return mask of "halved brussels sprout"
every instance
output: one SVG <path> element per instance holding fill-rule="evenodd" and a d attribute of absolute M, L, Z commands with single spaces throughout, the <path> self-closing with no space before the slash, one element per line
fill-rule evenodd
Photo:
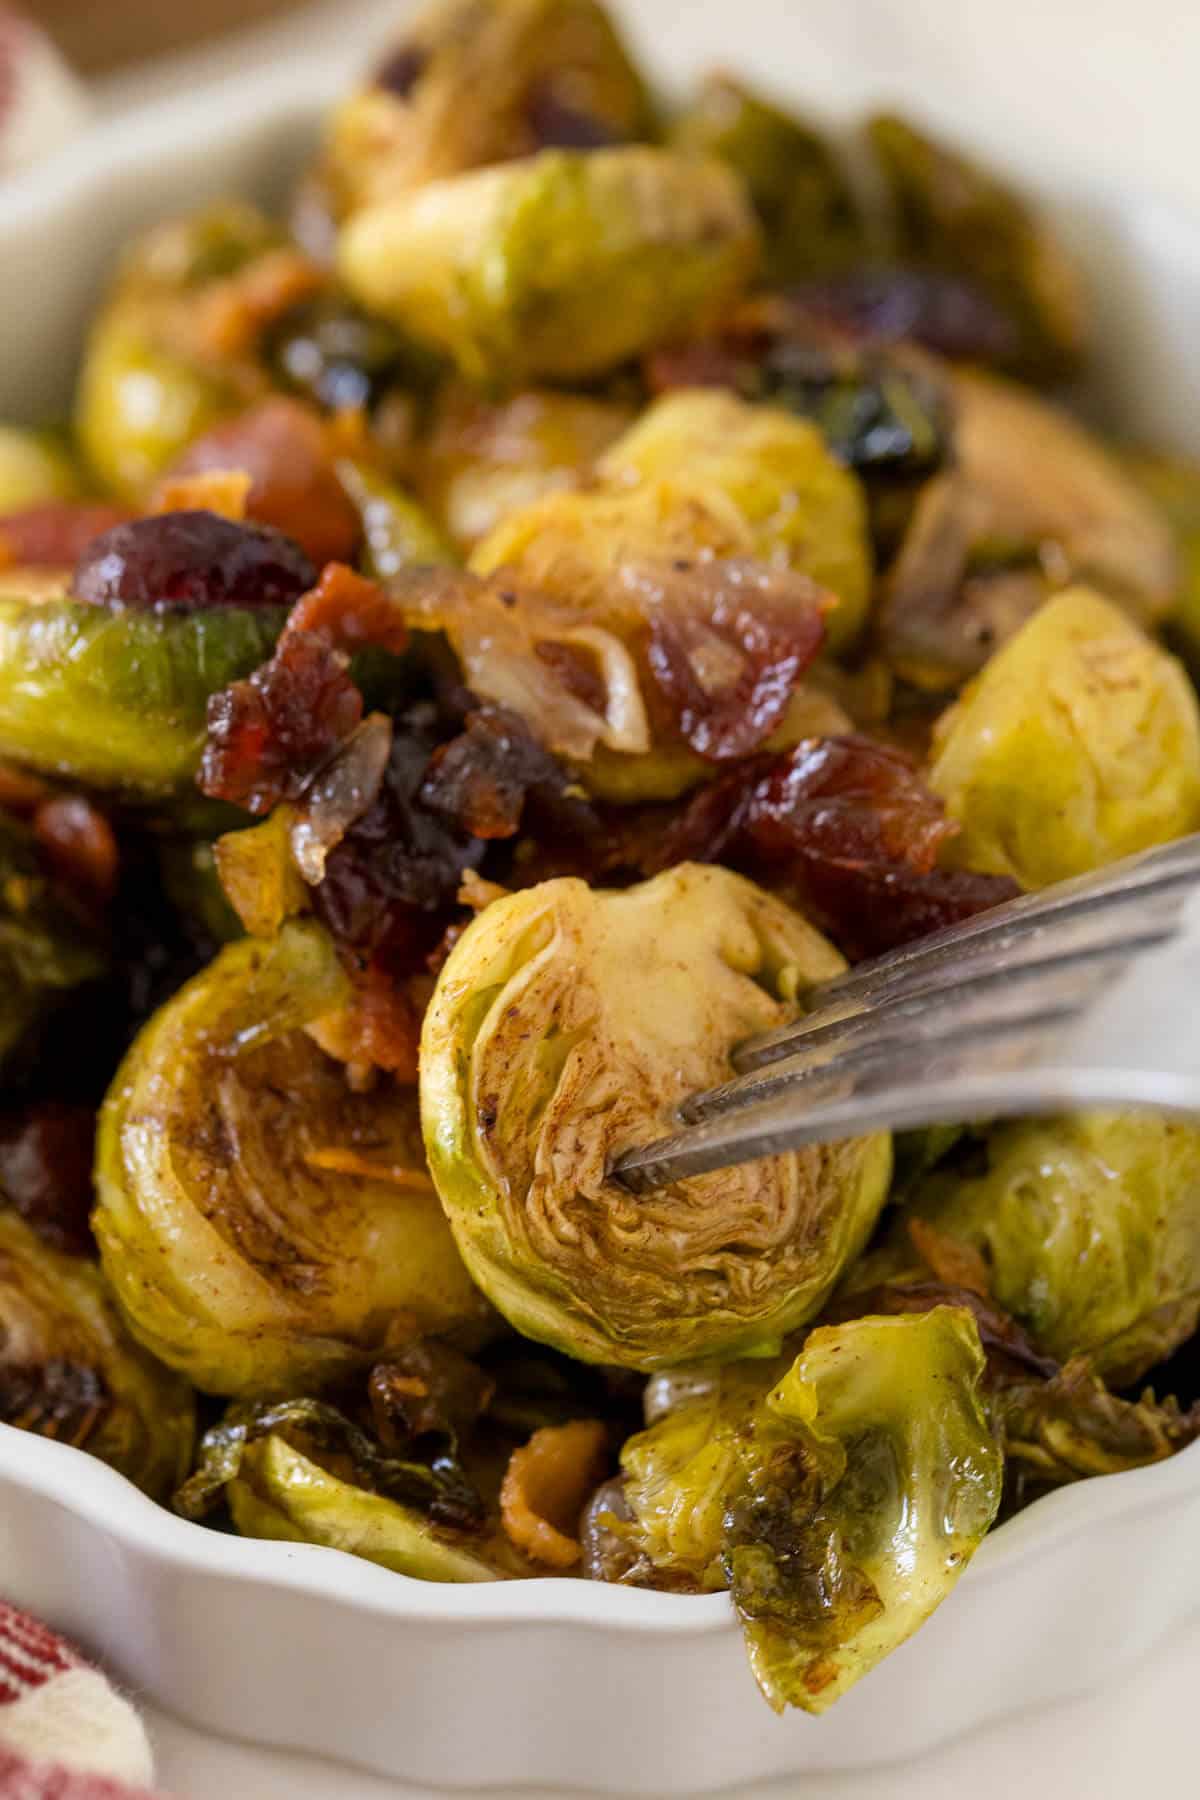
<path fill-rule="evenodd" d="M 200 760 L 208 696 L 251 671 L 269 656 L 285 617 L 284 609 L 218 606 L 206 610 L 120 611 L 64 599 L 37 600 L 0 596 L 0 753 L 32 768 L 96 785 L 164 795 L 190 782 Z"/>
<path fill-rule="evenodd" d="M 258 310 L 268 321 L 272 307 L 286 304 L 296 281 L 286 271 L 300 265 L 299 254 L 281 249 L 281 234 L 259 211 L 241 203 L 220 202 L 159 226 L 134 242 L 121 261 L 108 300 L 89 333 L 76 395 L 75 426 L 83 453 L 102 484 L 123 497 L 138 500 L 190 441 L 230 411 L 260 395 L 266 381 L 225 339 L 216 310 L 224 287 L 257 260 L 274 254 L 289 259 L 276 282 L 277 293 L 265 291 L 240 305 L 240 316 L 253 321 Z"/>
<path fill-rule="evenodd" d="M 49 1007 L 66 992 L 103 976 L 108 962 L 99 943 L 88 931 L 82 918 L 70 913 L 45 876 L 31 833 L 14 819 L 0 811 L 0 1070 L 36 1029 Z"/>
<path fill-rule="evenodd" d="M 936 266 L 974 279 L 1012 320 L 1020 335 L 1016 365 L 1032 378 L 1052 379 L 1070 371 L 1079 362 L 1088 334 L 1088 310 L 1077 272 L 1048 227 L 1016 192 L 969 158 L 926 135 L 898 117 L 880 114 L 869 123 L 868 137 L 883 176 L 890 213 L 895 250 L 901 261 Z"/>
<path fill-rule="evenodd" d="M 754 219 L 737 179 L 716 160 L 644 147 L 590 152 L 546 151 L 531 159 L 438 182 L 354 214 L 341 231 L 338 247 L 339 272 L 356 299 L 452 357 L 467 376 L 515 384 L 538 375 L 566 379 L 602 373 L 655 344 L 697 330 L 718 317 L 754 272 L 759 247 Z"/>
<path fill-rule="evenodd" d="M 440 178 L 529 155 L 553 145 L 584 148 L 647 136 L 651 122 L 645 91 L 605 10 L 593 0 L 438 0 L 422 9 L 388 50 L 369 84 L 337 107 L 330 122 L 319 178 L 339 215 Z"/>
<path fill-rule="evenodd" d="M 468 551 L 509 514 L 548 495 L 578 486 L 596 460 L 632 422 L 632 409 L 618 401 L 548 389 L 528 389 L 505 401 L 493 401 L 460 382 L 453 382 L 439 396 L 430 433 L 423 445 L 414 474 L 420 495 L 458 546 Z"/>
<path fill-rule="evenodd" d="M 951 846 L 954 856 L 973 869 L 1012 876 L 1029 889 L 1092 870 L 1200 826 L 1200 707 L 1183 667 L 1113 605 L 1082 587 L 1064 592 L 1045 605 L 991 661 L 937 725 L 930 783 L 962 830 Z"/>
<path fill-rule="evenodd" d="M 54 432 L 27 430 L 9 425 L 0 425 L 0 516 L 43 502 L 75 498 L 80 490 L 79 477 L 64 442 Z"/>
<path fill-rule="evenodd" d="M 936 689 L 953 687 L 980 668 L 1053 590 L 1076 580 L 1097 586 L 1144 626 L 1162 623 L 1174 605 L 1179 581 L 1178 559 L 1166 519 L 1106 447 L 1066 414 L 1011 382 L 960 371 L 953 381 L 955 462 L 953 468 L 926 484 L 905 541 L 885 583 L 878 618 L 881 647 L 896 670 L 915 685 Z"/>
<path fill-rule="evenodd" d="M 50 1249 L 14 1212 L 0 1208 L 0 1420 L 87 1449 L 156 1498 L 164 1498 L 180 1481 L 190 1462 L 194 1430 L 193 1401 L 188 1385 L 156 1362 L 128 1335 L 101 1273 L 90 1261 Z"/>
<path fill-rule="evenodd" d="M 289 1445 L 282 1436 L 273 1435 L 247 1448 L 237 1477 L 228 1485 L 227 1498 L 235 1526 L 243 1536 L 315 1543 L 341 1549 L 405 1575 L 439 1583 L 502 1580 L 504 1572 L 468 1545 L 438 1531 L 415 1510 L 342 1480 Z"/>
<path fill-rule="evenodd" d="M 1085 1353 L 1111 1386 L 1127 1386 L 1192 1333 L 1200 1316 L 1200 1129 L 1150 1114 L 1083 1114 L 1068 1118 L 996 1125 L 983 1138 L 986 1173 L 963 1173 L 951 1162 L 920 1181 L 900 1214 L 886 1247 L 862 1259 L 849 1284 L 861 1288 L 914 1260 L 905 1221 L 917 1217 L 949 1239 L 983 1253 L 994 1298 L 1030 1333 L 1040 1348 L 1061 1362 Z"/>
<path fill-rule="evenodd" d="M 331 944 L 315 925 L 290 923 L 269 944 L 252 938 L 229 945 L 147 1024 L 117 1074 L 100 1119 L 95 1227 L 106 1272 L 135 1333 L 164 1360 L 212 1392 L 268 1395 L 320 1386 L 377 1358 L 382 1348 L 428 1333 L 480 1326 L 488 1310 L 464 1271 L 424 1168 L 414 1096 L 396 1087 L 352 1094 L 339 1067 L 322 1054 L 301 1027 L 343 1005 L 347 988 Z"/>
<path fill-rule="evenodd" d="M 685 864 L 626 892 L 593 892 L 580 880 L 558 879 L 493 902 L 467 927 L 441 972 L 426 1018 L 421 1047 L 421 1110 L 430 1167 L 465 1261 L 480 1286 L 519 1331 L 579 1358 L 650 1370 L 693 1359 L 774 1353 L 783 1335 L 813 1315 L 872 1227 L 885 1197 L 892 1159 L 886 1135 L 823 1146 L 688 1180 L 647 1198 L 635 1198 L 608 1177 L 615 1155 L 668 1129 L 675 1103 L 727 1074 L 729 1049 L 739 1038 L 789 1017 L 795 993 L 841 967 L 836 951 L 794 911 L 726 869 Z"/>
<path fill-rule="evenodd" d="M 754 1676 L 772 1707 L 822 1712 L 919 1627 L 946 1596 L 997 1515 L 1003 1466 L 979 1393 L 985 1362 L 975 1322 L 965 1309 L 941 1306 L 925 1314 L 863 1318 L 813 1331 L 792 1366 L 767 1377 L 746 1366 L 724 1371 L 718 1384 L 683 1401 L 623 1448 L 624 1500 L 633 1522 L 614 1525 L 660 1578 L 689 1581 L 705 1589 L 729 1586 L 742 1622 Z"/>
<path fill-rule="evenodd" d="M 823 136 L 726 74 L 710 74 L 671 130 L 671 141 L 680 148 L 709 153 L 728 163 L 745 183 L 763 229 L 769 282 L 780 287 L 862 257 L 866 249 L 864 222 L 849 181 Z"/>
<path fill-rule="evenodd" d="M 717 389 L 685 389 L 662 397 L 599 459 L 597 474 L 613 490 L 665 481 L 675 487 L 681 508 L 709 506 L 715 516 L 732 515 L 729 528 L 748 534 L 736 548 L 763 561 L 782 563 L 805 574 L 837 599 L 825 622 L 829 647 L 841 650 L 856 637 L 864 621 L 871 585 L 871 558 L 862 485 L 830 453 L 819 430 L 779 408 L 749 404 Z M 490 566 L 508 560 L 492 541 Z"/>

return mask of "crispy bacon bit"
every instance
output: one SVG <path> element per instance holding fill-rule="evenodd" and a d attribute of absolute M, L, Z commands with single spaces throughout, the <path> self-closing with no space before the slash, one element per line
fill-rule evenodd
<path fill-rule="evenodd" d="M 939 849 L 956 831 L 908 758 L 895 749 L 859 736 L 808 740 L 779 757 L 758 757 L 696 794 L 650 852 L 651 865 L 661 869 L 681 860 L 727 861 L 789 887 L 852 959 L 881 953 L 1013 897 L 1019 890 L 1008 878 L 937 868 Z"/>
<path fill-rule="evenodd" d="M 154 491 L 151 511 L 158 513 L 197 510 L 209 511 L 233 522 L 241 522 L 247 515 L 247 503 L 252 479 L 243 469 L 217 467 L 202 473 L 170 475 L 162 478 Z"/>
<path fill-rule="evenodd" d="M 43 1103 L 24 1107 L 20 1116 L 0 1120 L 0 1195 L 51 1248 L 78 1255 L 95 1255 L 95 1246 L 88 1223 L 93 1198 L 92 1176 L 95 1118 L 90 1108 L 56 1103 Z"/>
<path fill-rule="evenodd" d="M 110 821 L 88 800 L 79 794 L 63 794 L 50 797 L 38 805 L 33 817 L 33 831 L 56 877 L 69 889 L 101 904 L 110 900 L 116 888 L 118 872 L 118 847 Z"/>
<path fill-rule="evenodd" d="M 563 1425 L 543 1427 L 511 1455 L 501 1487 L 500 1504 L 502 1523 L 509 1540 L 533 1561 L 561 1571 L 572 1567 L 580 1560 L 579 1521 L 584 1502 L 605 1472 L 606 1429 L 599 1420 L 575 1420 Z"/>
<path fill-rule="evenodd" d="M 218 425 L 188 446 L 169 472 L 172 485 L 184 477 L 239 470 L 250 478 L 245 516 L 283 532 L 301 546 L 317 565 L 352 557 L 363 534 L 359 515 L 338 479 L 324 424 L 314 413 L 296 400 L 276 396 Z"/>
<path fill-rule="evenodd" d="M 63 500 L 42 503 L 0 517 L 0 567 L 22 566 L 71 569 L 94 538 L 131 518 L 127 510 L 106 504 Z"/>
<path fill-rule="evenodd" d="M 398 655 L 408 644 L 408 632 L 401 612 L 383 587 L 334 561 L 325 567 L 316 586 L 300 600 L 288 620 L 288 631 L 322 632 L 339 649 L 353 650 L 369 644 Z"/>
<path fill-rule="evenodd" d="M 311 1037 L 326 1054 L 346 1065 L 352 1087 L 366 1090 L 376 1069 L 384 1070 L 403 1083 L 415 1082 L 421 1024 L 428 991 L 394 975 L 378 958 L 355 972 L 354 995 L 348 1006 L 311 1024 L 307 1029 Z"/>
<path fill-rule="evenodd" d="M 569 782 L 563 767 L 543 748 L 520 716 L 502 707 L 484 707 L 467 715 L 464 733 L 434 751 L 420 790 L 420 801 L 432 811 L 456 823 L 466 834 L 483 840 L 513 837 L 520 825 L 527 797 L 533 793 L 553 801 L 563 797 Z"/>
<path fill-rule="evenodd" d="M 778 725 L 803 672 L 816 657 L 824 636 L 823 616 L 830 598 L 801 575 L 748 562 L 728 560 L 629 570 L 626 578 L 639 584 L 649 624 L 648 664 L 657 684 L 674 709 L 682 737 L 696 753 L 710 762 L 741 758 L 761 746 Z"/>
<path fill-rule="evenodd" d="M 82 600 L 114 609 L 148 609 L 167 604 L 196 609 L 222 605 L 253 606 L 290 605 L 312 586 L 317 572 L 298 545 L 269 527 L 233 522 L 209 511 L 197 510 L 157 514 L 120 524 L 92 539 L 78 559 L 72 591 Z"/>
<path fill-rule="evenodd" d="M 321 633 L 288 630 L 282 635 L 273 657 L 252 675 L 213 695 L 208 702 L 206 740 L 198 783 L 206 795 L 238 805 L 255 814 L 265 814 L 281 801 L 297 799 L 315 772 L 362 720 L 363 698 L 348 674 L 347 657 L 329 644 Z"/>

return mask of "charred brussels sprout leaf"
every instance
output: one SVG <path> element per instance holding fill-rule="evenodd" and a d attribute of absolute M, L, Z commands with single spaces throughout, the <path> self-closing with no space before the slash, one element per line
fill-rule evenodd
<path fill-rule="evenodd" d="M 566 379 L 599 374 L 659 342 L 685 334 L 716 318 L 752 275 L 759 251 L 755 224 L 737 179 L 717 161 L 646 148 L 590 152 L 546 151 L 531 159 L 437 182 L 354 215 L 340 233 L 339 272 L 356 300 L 452 357 L 467 375 L 513 383 L 539 375 Z"/>
<path fill-rule="evenodd" d="M 715 1388 L 675 1408 L 623 1448 L 624 1498 L 634 1522 L 620 1527 L 658 1579 L 685 1579 L 705 1589 L 728 1585 L 743 1624 L 752 1669 L 770 1705 L 822 1712 L 919 1627 L 948 1593 L 997 1514 L 1003 1467 L 980 1397 L 984 1360 L 974 1319 L 963 1309 L 941 1306 L 923 1315 L 868 1317 L 813 1331 L 795 1362 L 768 1387 L 746 1367 L 725 1372 Z"/>
<path fill-rule="evenodd" d="M 989 1413 L 1003 1445 L 1010 1500 L 1020 1505 L 1048 1488 L 1099 1475 L 1113 1474 L 1165 1460 L 1200 1436 L 1200 1407 L 1181 1408 L 1173 1398 L 1159 1403 L 1149 1390 L 1135 1401 L 1114 1395 L 1094 1372 L 1088 1357 L 1075 1358 L 1048 1380 L 1016 1382 L 1003 1386 L 989 1398 Z"/>
<path fill-rule="evenodd" d="M 36 769 L 98 786 L 164 795 L 189 783 L 200 761 L 208 696 L 253 670 L 268 656 L 283 622 L 284 610 L 217 607 L 204 611 L 115 612 L 74 601 L 0 598 L 0 754 Z"/>
<path fill-rule="evenodd" d="M 227 1499 L 236 1528 L 243 1536 L 315 1543 L 346 1551 L 401 1574 L 437 1582 L 493 1581 L 518 1572 L 486 1557 L 472 1541 L 437 1529 L 416 1509 L 342 1479 L 289 1444 L 281 1435 L 273 1434 L 246 1448 L 237 1474 L 227 1487 Z"/>
<path fill-rule="evenodd" d="M 626 892 L 594 892 L 577 879 L 554 880 L 492 904 L 466 929 L 442 970 L 425 1022 L 421 1053 L 421 1105 L 430 1167 L 467 1266 L 488 1296 L 521 1332 L 581 1359 L 651 1369 L 694 1359 L 774 1352 L 783 1335 L 814 1313 L 875 1222 L 890 1173 L 890 1140 L 878 1137 L 825 1146 L 686 1181 L 650 1198 L 635 1198 L 608 1178 L 618 1153 L 663 1131 L 682 1096 L 722 1078 L 737 1039 L 789 1017 L 796 989 L 834 973 L 840 961 L 829 945 L 791 909 L 724 869 L 684 865 Z"/>
<path fill-rule="evenodd" d="M 443 0 L 422 9 L 382 59 L 370 83 L 333 113 L 319 176 L 337 215 L 397 195 L 431 181 L 531 154 L 551 146 L 584 149 L 646 137 L 651 122 L 645 92 L 605 10 L 593 0 Z"/>
<path fill-rule="evenodd" d="M 1191 831 L 1200 823 L 1200 709 L 1183 667 L 1110 604 L 1086 589 L 1071 589 L 1048 603 L 995 657 L 937 726 L 930 783 L 962 830 L 952 849 L 968 868 L 1015 877 L 1028 889 L 1091 870 Z"/>
<path fill-rule="evenodd" d="M 413 1095 L 392 1087 L 357 1096 L 301 1028 L 343 1005 L 347 989 L 330 943 L 315 926 L 292 923 L 269 943 L 248 939 L 228 946 L 146 1025 L 114 1081 L 100 1120 L 95 1228 L 104 1265 L 133 1329 L 157 1354 L 214 1393 L 268 1395 L 321 1386 L 376 1359 L 383 1347 L 429 1332 L 479 1326 L 487 1310 L 466 1275 L 424 1169 Z"/>
<path fill-rule="evenodd" d="M 15 1213 L 0 1209 L 0 1417 L 4 1422 L 88 1449 L 156 1498 L 164 1498 L 180 1479 L 190 1461 L 193 1433 L 193 1401 L 186 1383 L 162 1367 L 130 1338 L 99 1270 L 88 1260 L 49 1249 Z"/>
<path fill-rule="evenodd" d="M 1085 1114 L 1069 1118 L 998 1125 L 985 1137 L 986 1173 L 961 1173 L 951 1161 L 919 1182 L 886 1249 L 865 1258 L 855 1276 L 855 1286 L 871 1280 L 880 1270 L 877 1254 L 895 1266 L 911 1258 L 904 1226 L 909 1215 L 926 1222 L 945 1236 L 983 1253 L 995 1300 L 1030 1332 L 1039 1347 L 1062 1362 L 1085 1353 L 1111 1386 L 1124 1387 L 1164 1358 L 1194 1330 L 1200 1310 L 1200 1133 L 1191 1125 L 1143 1114 Z"/>
<path fill-rule="evenodd" d="M 901 261 L 931 265 L 973 278 L 1013 321 L 1020 335 L 1015 365 L 1031 378 L 1054 379 L 1072 370 L 1086 346 L 1088 316 L 1077 272 L 1045 224 L 1013 190 L 968 158 L 935 141 L 895 116 L 879 115 L 869 125 L 869 139 L 885 181 L 896 250 Z"/>
<path fill-rule="evenodd" d="M 862 255 L 865 247 L 864 224 L 850 184 L 826 141 L 816 132 L 729 77 L 718 73 L 708 78 L 694 100 L 675 123 L 670 138 L 678 147 L 713 154 L 730 165 L 745 183 L 764 233 L 768 279 L 778 286 L 840 266 Z"/>

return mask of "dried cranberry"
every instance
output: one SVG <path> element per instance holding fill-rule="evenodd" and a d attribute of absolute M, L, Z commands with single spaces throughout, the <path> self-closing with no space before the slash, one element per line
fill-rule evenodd
<path fill-rule="evenodd" d="M 786 754 L 752 758 L 692 797 L 674 820 L 664 821 L 643 846 L 651 873 L 683 860 L 726 861 L 792 892 L 851 958 L 873 955 L 914 940 L 1015 896 L 1017 888 L 1008 878 L 937 867 L 938 850 L 955 829 L 909 759 L 899 751 L 861 736 L 807 741 Z"/>
<path fill-rule="evenodd" d="M 225 605 L 250 606 L 289 605 L 314 584 L 317 571 L 300 547 L 281 533 L 264 526 L 233 522 L 209 511 L 191 510 L 165 513 L 119 525 L 95 538 L 81 555 L 75 571 L 74 592 L 82 600 L 116 609 L 148 609 L 165 604 L 195 609 Z"/>
<path fill-rule="evenodd" d="M 898 267 L 862 268 L 805 283 L 792 290 L 792 297 L 807 316 L 858 337 L 886 343 L 908 340 L 950 358 L 1004 364 L 1012 362 L 1021 345 L 1014 321 L 999 309 L 984 291 L 968 279 L 947 272 Z"/>
<path fill-rule="evenodd" d="M 362 696 L 348 674 L 346 657 L 318 633 L 287 630 L 273 657 L 251 676 L 213 695 L 208 702 L 207 733 L 199 780 L 203 792 L 261 815 L 279 802 L 297 798 L 318 768 L 357 727 L 363 714 Z"/>

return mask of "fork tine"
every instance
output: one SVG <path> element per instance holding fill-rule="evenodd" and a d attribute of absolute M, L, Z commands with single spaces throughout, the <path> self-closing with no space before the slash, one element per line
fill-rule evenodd
<path fill-rule="evenodd" d="M 1070 1021 L 1134 954 L 1164 942 L 1173 934 L 1170 927 L 1139 933 L 1136 938 L 1059 953 L 1018 969 L 994 968 L 961 983 L 890 1001 L 846 1015 L 836 1015 L 793 1033 L 789 1053 L 756 1064 L 727 1082 L 692 1096 L 678 1108 L 678 1118 L 689 1123 L 760 1100 L 782 1086 L 798 1086 L 815 1069 L 831 1066 L 835 1058 L 840 1068 L 904 1044 L 917 1053 L 927 1042 L 978 1041 L 988 1034 Z"/>
<path fill-rule="evenodd" d="M 738 1072 L 748 1072 L 789 1054 L 795 1042 L 829 1018 L 845 1018 L 848 1012 L 873 1011 L 902 997 L 915 998 L 962 985 L 980 968 L 1002 967 L 1010 974 L 1022 968 L 1055 962 L 1069 939 L 1080 951 L 1095 943 L 1108 950 L 1125 941 L 1132 952 L 1170 929 L 1200 872 L 1200 836 L 1183 841 L 1190 855 L 1148 866 L 1146 858 L 1119 883 L 1062 884 L 1075 890 L 1060 903 L 1041 894 L 1027 896 L 924 940 L 907 950 L 867 962 L 812 991 L 813 1004 L 800 1019 L 742 1041 L 731 1058 Z"/>

